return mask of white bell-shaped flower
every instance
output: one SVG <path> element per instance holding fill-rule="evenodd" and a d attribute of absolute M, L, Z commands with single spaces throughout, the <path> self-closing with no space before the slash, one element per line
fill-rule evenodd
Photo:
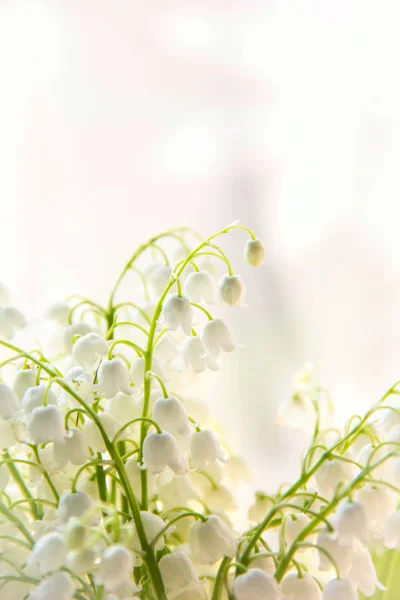
<path fill-rule="evenodd" d="M 143 445 L 143 465 L 149 472 L 154 474 L 161 473 L 168 467 L 178 475 L 184 475 L 187 471 L 187 467 L 186 462 L 180 451 L 178 444 L 173 435 L 167 432 L 160 433 L 151 433 L 146 436 Z"/>
<path fill-rule="evenodd" d="M 234 588 L 235 597 L 239 600 L 280 600 L 281 597 L 279 587 L 275 578 L 259 569 L 252 569 L 235 579 Z"/>
<path fill-rule="evenodd" d="M 73 344 L 75 336 L 84 336 L 92 331 L 91 327 L 87 323 L 81 322 L 77 322 L 66 327 L 63 333 L 63 347 L 65 354 L 71 354 L 73 349 Z"/>
<path fill-rule="evenodd" d="M 145 364 L 145 360 L 143 357 L 139 357 L 132 360 L 130 371 L 130 375 L 131 379 L 140 389 L 144 384 Z M 153 357 L 151 371 L 165 381 L 166 380 L 166 376 L 157 358 Z"/>
<path fill-rule="evenodd" d="M 79 575 L 83 575 L 94 570 L 97 560 L 97 553 L 95 549 L 90 547 L 79 549 L 68 552 L 66 559 L 66 563 L 68 567 L 74 574 Z"/>
<path fill-rule="evenodd" d="M 368 520 L 366 512 L 363 505 L 359 502 L 342 504 L 337 511 L 337 530 L 340 542 L 345 545 L 355 539 L 357 539 L 363 542 L 367 541 L 369 534 Z"/>
<path fill-rule="evenodd" d="M 77 466 L 85 464 L 89 456 L 88 447 L 88 442 L 85 433 L 76 428 L 71 428 L 65 432 L 64 438 L 61 443 L 55 441 L 53 451 L 56 465 L 58 468 L 62 468 L 69 462 Z"/>
<path fill-rule="evenodd" d="M 184 552 L 179 551 L 163 556 L 160 561 L 159 566 L 165 589 L 168 598 L 176 598 L 183 592 L 187 593 L 199 591 L 203 586 L 200 582 L 199 577 L 192 562 Z"/>
<path fill-rule="evenodd" d="M 213 304 L 215 301 L 215 281 L 209 272 L 204 270 L 199 271 L 195 271 L 189 274 L 184 285 L 184 293 L 192 302 L 199 303 L 203 301 L 208 304 Z"/>
<path fill-rule="evenodd" d="M 117 395 L 118 392 L 122 392 L 129 395 L 133 392 L 130 386 L 129 373 L 125 364 L 121 359 L 113 359 L 111 360 L 103 360 L 98 370 L 98 382 L 100 391 L 107 398 L 112 398 Z"/>
<path fill-rule="evenodd" d="M 153 361 L 155 357 L 160 363 L 160 361 L 167 364 L 174 360 L 178 353 L 178 345 L 174 339 L 171 334 L 165 333 L 157 343 L 153 353 Z"/>
<path fill-rule="evenodd" d="M 323 496 L 328 497 L 332 496 L 336 490 L 339 484 L 348 482 L 353 479 L 357 472 L 356 466 L 351 463 L 340 460 L 329 460 L 323 463 L 317 471 L 315 475 L 319 490 Z"/>
<path fill-rule="evenodd" d="M 189 542 L 194 559 L 201 564 L 213 564 L 225 556 L 232 557 L 235 555 L 237 547 L 237 540 L 229 527 L 224 523 L 220 517 L 212 515 L 204 522 L 200 520 L 196 521 L 191 527 L 189 531 Z"/>
<path fill-rule="evenodd" d="M 238 508 L 235 497 L 230 489 L 223 485 L 220 484 L 216 487 L 209 487 L 205 493 L 204 492 L 203 500 L 208 507 L 214 512 L 222 510 L 237 510 Z"/>
<path fill-rule="evenodd" d="M 230 330 L 226 324 L 220 319 L 214 319 L 206 323 L 201 334 L 201 339 L 208 354 L 213 358 L 218 357 L 221 351 L 230 352 L 236 348 L 236 343 Z"/>
<path fill-rule="evenodd" d="M 324 589 L 323 596 L 323 600 L 358 600 L 357 590 L 353 583 L 349 580 L 345 579 L 331 579 L 327 584 Z"/>
<path fill-rule="evenodd" d="M 169 397 L 165 398 L 159 398 L 154 405 L 153 410 L 153 418 L 159 425 L 164 430 L 174 435 L 180 435 L 185 436 L 190 434 L 190 430 L 188 416 L 184 407 L 181 401 L 174 397 Z"/>
<path fill-rule="evenodd" d="M 31 414 L 34 409 L 44 405 L 44 397 L 46 393 L 46 401 L 47 405 L 57 405 L 57 398 L 55 394 L 51 389 L 47 389 L 47 385 L 37 385 L 28 388 L 25 392 L 22 399 L 22 407 L 26 415 Z"/>
<path fill-rule="evenodd" d="M 272 507 L 273 503 L 271 499 L 261 492 L 257 492 L 255 498 L 255 502 L 250 507 L 248 513 L 248 518 L 251 523 L 257 523 L 264 519 Z"/>
<path fill-rule="evenodd" d="M 18 437 L 17 433 L 18 433 L 17 429 L 11 422 L 5 421 L 0 421 L 0 449 L 8 449 L 12 447 L 18 443 Z"/>
<path fill-rule="evenodd" d="M 67 523 L 70 518 L 75 517 L 80 517 L 86 513 L 91 507 L 93 503 L 91 498 L 83 491 L 79 491 L 75 492 L 71 492 L 65 493 L 60 497 L 58 507 L 58 518 L 61 523 Z"/>
<path fill-rule="evenodd" d="M 95 333 L 89 333 L 76 340 L 73 346 L 72 354 L 77 363 L 85 369 L 92 371 L 96 368 L 100 358 L 106 356 L 108 352 L 108 342 L 102 337 Z"/>
<path fill-rule="evenodd" d="M 0 282 L 0 307 L 2 307 L 10 304 L 11 299 L 11 295 L 9 290 L 7 286 L 4 284 Z"/>
<path fill-rule="evenodd" d="M 51 305 L 48 309 L 46 313 L 47 318 L 55 322 L 59 325 L 64 326 L 68 326 L 68 321 L 69 315 L 71 308 L 67 303 L 63 302 L 56 302 Z"/>
<path fill-rule="evenodd" d="M 360 543 L 356 541 L 355 546 L 355 550 L 348 579 L 350 579 L 353 583 L 365 596 L 369 597 L 374 595 L 376 589 L 385 590 L 385 587 L 381 585 L 378 579 L 376 571 L 370 552 Z"/>
<path fill-rule="evenodd" d="M 65 543 L 61 534 L 57 532 L 51 532 L 39 539 L 35 544 L 27 560 L 28 566 L 34 565 L 38 567 L 41 573 L 44 574 L 63 568 L 66 559 L 67 551 Z"/>
<path fill-rule="evenodd" d="M 128 395 L 120 392 L 113 398 L 107 400 L 104 407 L 105 412 L 109 414 L 116 421 L 122 426 L 129 421 L 141 416 L 142 412 L 142 404 L 135 399 L 134 399 L 132 395 Z"/>
<path fill-rule="evenodd" d="M 397 504 L 397 492 L 380 485 L 367 484 L 356 493 L 356 500 L 363 506 L 367 516 L 369 529 L 376 535 L 380 534 L 387 520 L 392 514 L 396 512 Z"/>
<path fill-rule="evenodd" d="M 89 447 L 95 452 L 102 453 L 106 451 L 105 443 L 101 433 L 95 422 L 91 420 L 85 422 L 83 428 L 83 432 L 86 438 Z M 115 436 L 120 428 L 119 424 L 112 416 L 107 413 L 101 413 L 98 417 L 109 439 L 111 439 Z"/>
<path fill-rule="evenodd" d="M 347 545 L 340 543 L 335 534 L 331 534 L 325 530 L 319 533 L 317 539 L 317 545 L 327 552 L 328 554 L 322 551 L 319 552 L 319 558 L 320 562 L 319 567 L 321 571 L 328 571 L 332 569 L 333 565 L 328 555 L 330 555 L 335 562 L 342 576 L 346 576 L 349 572 L 353 555 L 353 543 L 351 542 Z"/>
<path fill-rule="evenodd" d="M 64 527 L 66 543 L 68 550 L 80 550 L 86 546 L 89 530 L 85 525 L 80 522 L 78 518 L 70 518 L 67 525 L 65 528 Z"/>
<path fill-rule="evenodd" d="M 227 459 L 221 448 L 219 443 L 212 431 L 206 429 L 194 433 L 191 438 L 190 443 L 190 451 L 192 459 L 197 470 L 202 470 L 210 464 L 214 463 L 218 460 L 225 463 Z"/>
<path fill-rule="evenodd" d="M 23 314 L 19 310 L 14 307 L 10 306 L 6 306 L 0 309 L 0 336 L 7 340 L 12 338 L 18 330 L 22 329 L 26 324 L 26 320 Z"/>
<path fill-rule="evenodd" d="M 186 336 L 180 348 L 184 370 L 190 370 L 195 373 L 201 373 L 207 368 L 213 371 L 217 371 L 219 368 L 218 362 L 208 354 L 200 337 L 201 336 Z"/>
<path fill-rule="evenodd" d="M 163 265 L 159 265 L 152 269 L 148 277 L 149 288 L 153 296 L 160 297 L 163 293 L 169 282 L 171 276 L 172 270 L 170 266 L 165 264 Z"/>
<path fill-rule="evenodd" d="M 285 534 L 284 536 L 287 547 L 290 547 L 297 537 L 310 522 L 310 518 L 306 515 L 302 513 L 291 514 L 286 520 L 285 523 Z"/>
<path fill-rule="evenodd" d="M 303 577 L 300 578 L 297 573 L 291 573 L 285 577 L 281 585 L 281 592 L 283 597 L 288 600 L 322 600 L 322 593 L 316 581 L 307 573 L 303 573 Z"/>
<path fill-rule="evenodd" d="M 5 420 L 9 420 L 13 418 L 16 409 L 18 405 L 16 396 L 10 386 L 4 383 L 0 382 L 0 417 Z"/>
<path fill-rule="evenodd" d="M 164 505 L 164 508 L 173 508 L 177 506 L 186 506 L 188 501 L 199 498 L 199 494 L 192 484 L 189 476 L 186 475 L 181 477 L 175 477 L 170 481 L 164 485 L 159 482 L 158 485 L 159 493 Z"/>
<path fill-rule="evenodd" d="M 234 307 L 239 308 L 244 307 L 245 293 L 245 286 L 243 281 L 241 277 L 237 275 L 224 275 L 220 280 L 218 286 L 220 296 L 222 301 L 227 304 Z"/>
<path fill-rule="evenodd" d="M 274 575 L 276 568 L 273 558 L 270 556 L 259 556 L 255 554 L 251 558 L 251 562 L 248 568 L 251 569 L 258 569 L 270 575 Z"/>
<path fill-rule="evenodd" d="M 151 543 L 154 539 L 165 528 L 166 524 L 159 516 L 153 513 L 145 511 L 140 511 L 141 518 L 147 541 Z M 139 551 L 141 547 L 138 535 L 135 528 L 132 541 L 132 547 L 135 551 Z M 163 549 L 165 543 L 164 536 L 160 536 L 157 540 L 154 547 L 157 552 Z M 172 526 L 169 531 L 169 533 L 173 532 Z"/>
<path fill-rule="evenodd" d="M 52 574 L 48 577 L 40 582 L 36 588 L 29 593 L 29 600 L 72 600 L 76 587 L 71 578 L 67 573 L 59 571 Z"/>
<path fill-rule="evenodd" d="M 114 544 L 106 549 L 102 559 L 100 567 L 96 576 L 96 582 L 105 586 L 107 590 L 112 591 L 120 586 L 121 582 L 131 580 L 134 564 L 134 558 L 132 552 L 120 544 Z"/>
<path fill-rule="evenodd" d="M 186 335 L 191 335 L 193 311 L 190 301 L 187 297 L 177 295 L 177 294 L 173 294 L 168 297 L 163 306 L 162 313 L 164 322 L 167 328 L 174 331 L 181 328 Z"/>
<path fill-rule="evenodd" d="M 387 521 L 384 528 L 383 534 L 384 544 L 386 548 L 400 550 L 400 511 L 398 511 L 391 515 Z"/>
<path fill-rule="evenodd" d="M 250 266 L 256 267 L 260 266 L 263 262 L 265 257 L 265 248 L 261 240 L 256 238 L 257 239 L 250 239 L 246 242 L 244 252 L 244 257 L 247 262 Z"/>
<path fill-rule="evenodd" d="M 63 415 L 57 406 L 51 405 L 35 408 L 32 412 L 28 420 L 27 427 L 33 443 L 38 444 L 45 443 L 52 441 L 62 443 L 64 436 L 64 420 Z"/>
<path fill-rule="evenodd" d="M 19 400 L 22 400 L 25 392 L 28 388 L 35 386 L 36 380 L 36 369 L 20 369 L 16 371 L 16 372 L 12 388 L 14 393 Z"/>

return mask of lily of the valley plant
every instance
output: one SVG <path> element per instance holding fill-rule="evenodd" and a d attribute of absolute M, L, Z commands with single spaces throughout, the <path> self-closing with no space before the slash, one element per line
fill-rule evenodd
<path fill-rule="evenodd" d="M 331 405 L 327 392 L 319 386 L 314 370 L 308 365 L 295 375 L 293 398 L 280 407 L 280 423 L 312 424 L 309 446 L 302 457 L 298 480 L 272 493 L 256 492 L 249 508 L 247 527 L 236 516 L 236 490 L 249 474 L 244 462 L 230 453 L 202 402 L 193 400 L 199 373 L 219 370 L 225 353 L 237 350 L 236 338 L 220 314 L 220 304 L 241 308 L 245 303 L 245 284 L 218 243 L 226 234 L 240 230 L 248 235 L 243 258 L 254 268 L 264 261 L 264 245 L 248 228 L 236 223 L 203 240 L 186 227 L 159 234 L 137 249 L 119 276 L 106 306 L 78 296 L 51 307 L 43 321 L 46 332 L 44 340 L 27 335 L 33 327 L 11 302 L 7 288 L 0 286 L 0 448 L 0 600 L 126 600 L 135 598 L 161 600 L 357 600 L 359 592 L 371 597 L 380 586 L 370 551 L 400 548 L 400 513 L 397 509 L 400 480 L 400 412 L 393 400 L 399 392 L 396 383 L 365 416 L 355 416 L 340 429 L 333 429 L 328 421 Z"/>

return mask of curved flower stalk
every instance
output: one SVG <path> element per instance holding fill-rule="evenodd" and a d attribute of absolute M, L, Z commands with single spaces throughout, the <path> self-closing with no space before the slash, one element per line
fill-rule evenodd
<path fill-rule="evenodd" d="M 133 600 L 333 600 L 355 600 L 359 591 L 368 596 L 384 588 L 378 579 L 370 551 L 372 547 L 400 548 L 400 513 L 397 509 L 400 466 L 400 410 L 392 400 L 398 395 L 398 383 L 363 417 L 354 417 L 340 429 L 331 428 L 332 403 L 326 390 L 319 385 L 316 369 L 309 365 L 295 375 L 293 397 L 279 411 L 280 425 L 312 425 L 309 446 L 303 454 L 298 479 L 273 493 L 258 490 L 249 508 L 249 527 L 245 529 L 237 516 L 236 489 L 242 483 L 248 486 L 248 471 L 242 460 L 231 455 L 215 424 L 195 396 L 197 378 L 224 366 L 226 355 L 239 347 L 223 317 L 213 315 L 215 303 L 240 309 L 244 305 L 246 285 L 219 244 L 219 238 L 238 229 L 249 235 L 243 255 L 249 266 L 258 268 L 265 256 L 264 244 L 246 226 L 234 223 L 204 240 L 188 228 L 173 229 L 154 237 L 135 251 L 119 276 L 106 306 L 78 295 L 52 306 L 45 318 L 53 323 L 53 339 L 35 348 L 21 348 L 14 343 L 14 335 L 27 321 L 14 305 L 7 289 L 0 285 L 1 328 L 0 397 L 0 598 L 39 600 Z M 53 349 L 54 356 L 46 357 L 41 347 Z M 127 277 L 134 277 L 137 285 L 124 285 Z"/>

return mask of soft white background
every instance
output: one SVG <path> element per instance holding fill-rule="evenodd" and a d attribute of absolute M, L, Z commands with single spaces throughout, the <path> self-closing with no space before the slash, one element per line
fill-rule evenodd
<path fill-rule="evenodd" d="M 183 1 L 145 0 L 0 0 L 0 278 L 13 288 L 15 300 L 30 316 L 36 316 L 51 301 L 76 290 L 101 300 L 132 248 L 156 230 L 179 224 L 191 224 L 206 234 L 237 218 L 254 228 L 267 245 L 267 264 L 258 272 L 245 267 L 241 257 L 242 233 L 230 242 L 237 270 L 247 276 L 249 310 L 228 315 L 245 349 L 230 358 L 211 396 L 240 450 L 257 465 L 257 481 L 267 488 L 296 468 L 300 438 L 280 432 L 274 424 L 276 404 L 290 393 L 292 371 L 308 359 L 319 364 L 323 383 L 333 392 L 341 416 L 361 409 L 374 401 L 400 375 L 400 149 L 399 6 L 396 0 L 258 0 Z M 233 382 L 226 387 L 227 372 Z"/>

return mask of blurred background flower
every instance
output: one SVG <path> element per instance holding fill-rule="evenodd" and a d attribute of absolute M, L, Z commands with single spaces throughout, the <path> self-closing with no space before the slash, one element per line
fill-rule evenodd
<path fill-rule="evenodd" d="M 276 406 L 291 394 L 292 373 L 307 360 L 319 365 L 321 382 L 332 392 L 340 419 L 374 402 L 399 376 L 399 337 L 400 255 L 399 216 L 400 102 L 398 4 L 393 0 L 338 0 L 334 3 L 309 0 L 136 1 L 126 0 L 1 0 L 0 5 L 0 125 L 1 279 L 13 289 L 16 304 L 38 316 L 50 302 L 75 290 L 102 300 L 131 249 L 156 230 L 187 223 L 207 234 L 238 218 L 254 229 L 267 247 L 266 265 L 258 271 L 246 266 L 236 241 L 229 240 L 236 270 L 245 277 L 248 289 L 246 314 L 232 309 L 229 320 L 245 350 L 230 356 L 210 399 L 216 406 L 237 448 L 255 465 L 257 483 L 267 489 L 296 472 L 302 435 L 282 432 L 275 423 Z"/>

